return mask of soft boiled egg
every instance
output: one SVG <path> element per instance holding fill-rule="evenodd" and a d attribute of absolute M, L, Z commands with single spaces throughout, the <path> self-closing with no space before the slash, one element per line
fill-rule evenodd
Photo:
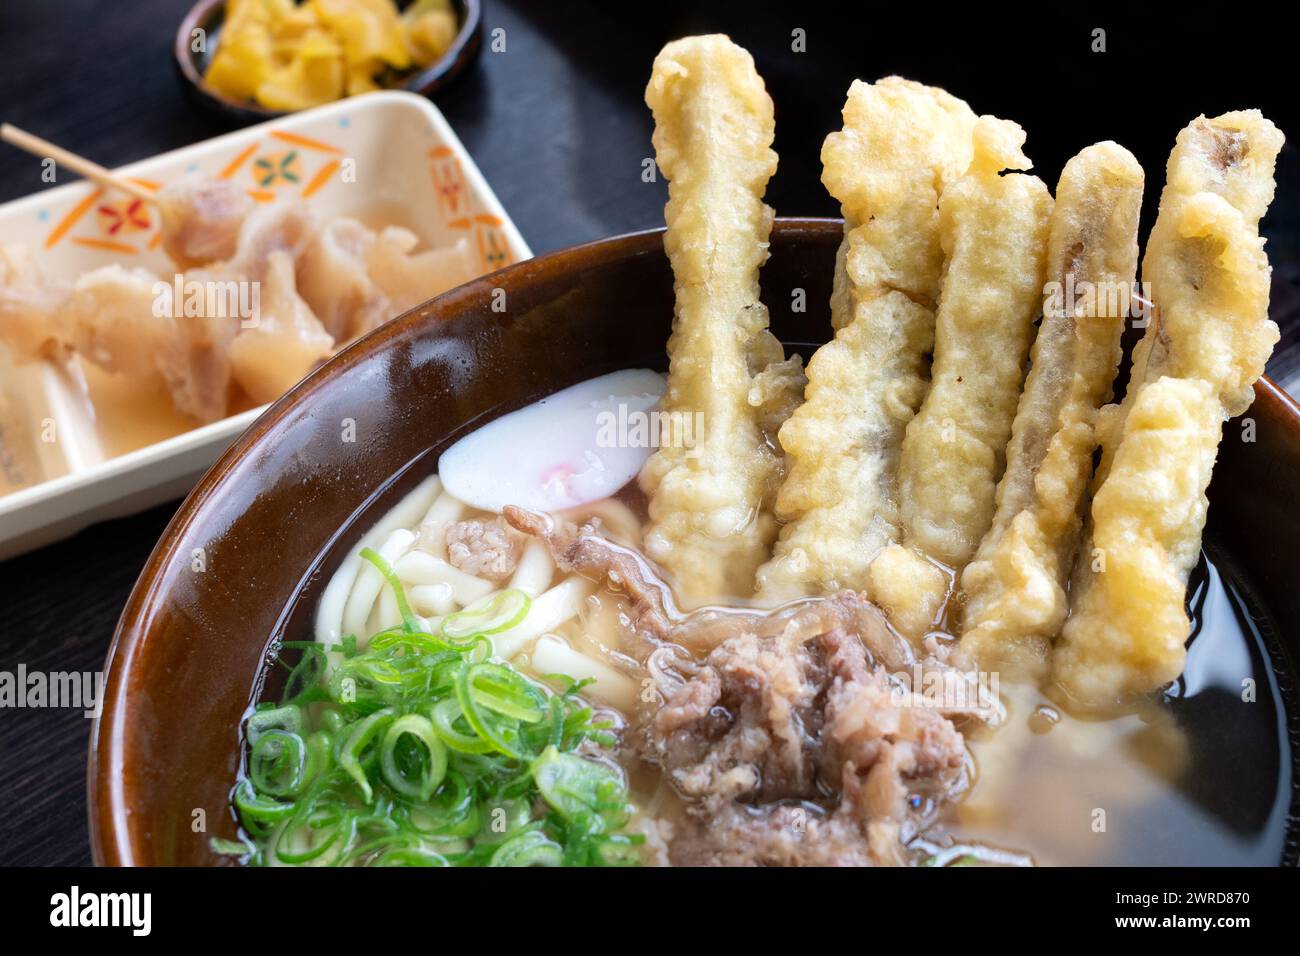
<path fill-rule="evenodd" d="M 567 509 L 612 495 L 635 477 L 653 450 L 647 421 L 666 389 L 663 375 L 646 369 L 623 370 L 581 382 L 495 420 L 457 441 L 441 455 L 438 468 L 445 490 L 456 498 L 483 510 L 500 512 L 507 504 L 544 512 Z"/>

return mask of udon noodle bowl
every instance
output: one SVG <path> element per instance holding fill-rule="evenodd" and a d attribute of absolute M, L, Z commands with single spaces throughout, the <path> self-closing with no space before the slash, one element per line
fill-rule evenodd
<path fill-rule="evenodd" d="M 312 639 L 286 643 L 284 687 L 246 720 L 247 767 L 234 801 L 248 840 L 226 848 L 253 862 L 461 865 L 1019 865 L 1033 863 L 1277 863 L 1285 847 L 1291 764 L 1279 687 L 1267 649 L 1267 624 L 1227 558 L 1202 543 L 1211 474 L 1226 422 L 1247 408 L 1278 332 L 1267 316 L 1269 267 L 1258 232 L 1282 135 L 1256 110 L 1194 120 L 1179 136 L 1141 273 L 1155 284 L 1150 301 L 1132 297 L 1144 171 L 1117 143 L 1094 143 L 1068 162 L 1053 193 L 1029 169 L 1017 124 L 974 112 L 946 91 L 894 77 L 850 87 L 843 124 L 823 145 L 823 180 L 844 211 L 845 237 L 835 264 L 826 344 L 794 355 L 770 332 L 759 280 L 772 218 L 762 193 L 775 168 L 773 107 L 750 56 L 723 36 L 676 40 L 658 54 L 647 91 L 659 166 L 670 183 L 664 240 L 677 294 L 666 374 L 630 369 L 573 386 L 486 424 L 442 452 L 436 471 L 354 542 L 321 595 Z M 1133 354 L 1124 399 L 1112 402 L 1125 324 L 1139 302 L 1158 311 Z"/>
<path fill-rule="evenodd" d="M 940 627 L 914 646 L 871 605 L 848 592 L 763 609 L 751 598 L 721 593 L 684 611 L 665 572 L 645 556 L 646 498 L 633 479 L 606 496 L 546 513 L 509 506 L 497 511 L 469 505 L 433 474 L 362 526 L 317 598 L 313 633 L 285 643 L 283 677 L 247 720 L 248 762 L 234 801 L 248 842 L 227 849 L 252 862 L 275 865 L 824 864 L 1017 865 L 1036 863 L 1276 862 L 1284 841 L 1289 772 L 1276 681 L 1250 606 L 1226 565 L 1203 560 L 1193 598 L 1199 625 L 1186 681 L 1109 719 L 1077 719 L 1033 685 L 957 669 L 947 660 L 956 640 Z M 569 403 L 554 397 L 498 420 L 491 443 L 510 450 L 523 440 L 511 423 L 564 422 Z M 1250 708 L 1236 704 L 1238 668 L 1264 691 Z M 494 450 L 479 441 L 476 460 L 489 466 Z M 1227 760 L 1237 773 L 1208 774 Z"/>

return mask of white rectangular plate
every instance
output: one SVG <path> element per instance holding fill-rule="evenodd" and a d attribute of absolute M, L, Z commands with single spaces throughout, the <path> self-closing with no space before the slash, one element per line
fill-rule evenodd
<path fill-rule="evenodd" d="M 234 132 L 124 167 L 119 172 L 153 189 L 197 170 L 241 183 L 260 202 L 286 195 L 302 196 L 320 220 L 350 214 L 370 224 L 400 224 L 419 234 L 424 244 L 445 245 L 467 235 L 477 249 L 484 273 L 532 256 L 530 250 L 443 116 L 427 99 L 404 92 L 380 92 L 357 97 Z M 29 441 L 27 461 L 37 461 L 46 478 L 0 497 L 0 560 L 73 534 L 92 522 L 132 513 L 181 495 L 262 411 L 254 409 L 156 441 L 106 448 L 79 376 L 49 363 L 15 367 L 0 353 L 0 409 L 7 408 L 10 422 L 0 421 L 0 464 L 19 469 L 18 457 L 6 453 L 4 442 Z M 176 270 L 160 249 L 157 214 L 148 204 L 80 180 L 0 206 L 0 235 L 33 248 L 45 276 L 70 278 L 113 262 L 150 268 L 168 276 Z"/>

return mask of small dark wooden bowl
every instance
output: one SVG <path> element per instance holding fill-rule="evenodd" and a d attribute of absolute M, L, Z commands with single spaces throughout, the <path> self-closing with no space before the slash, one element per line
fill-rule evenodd
<path fill-rule="evenodd" d="M 486 420 L 573 383 L 614 369 L 649 364 L 662 367 L 673 309 L 672 277 L 658 230 L 600 241 L 529 260 L 451 291 L 377 330 L 319 369 L 260 417 L 198 484 L 167 528 L 129 599 L 109 653 L 104 711 L 93 732 L 88 784 L 93 851 L 99 864 L 213 864 L 209 836 L 234 837 L 236 827 L 227 804 L 240 761 L 238 726 L 255 695 L 272 636 L 305 634 L 313 603 L 364 507 L 387 505 L 430 472 L 447 442 Z M 1233 554 L 1277 622 L 1300 621 L 1300 566 L 1291 557 L 1300 529 L 1293 488 L 1300 466 L 1300 408 L 1266 380 L 1256 388 L 1257 442 L 1225 441 L 1212 489 L 1211 534 Z M 777 220 L 762 281 L 775 333 L 786 342 L 817 343 L 827 338 L 829 285 L 842 228 L 838 220 Z M 789 311 L 796 287 L 806 292 L 807 313 Z M 1284 632 L 1292 660 L 1300 659 L 1296 628 Z M 508 313 L 493 312 L 496 289 L 505 289 Z M 356 443 L 339 440 L 347 419 L 355 421 Z M 197 809 L 206 813 L 206 833 L 191 827 Z M 206 570 L 194 571 L 196 553 Z"/>
<path fill-rule="evenodd" d="M 251 101 L 233 100 L 211 89 L 202 79 L 207 63 L 220 39 L 225 13 L 225 0 L 199 0 L 180 22 L 173 46 L 174 62 L 183 84 L 199 104 L 239 123 L 259 122 L 285 115 L 284 111 L 271 110 Z M 460 27 L 452 45 L 441 58 L 426 68 L 410 75 L 400 85 L 391 87 L 430 96 L 450 82 L 466 68 L 480 52 L 483 32 L 481 0 L 452 0 Z M 197 28 L 204 30 L 208 39 L 207 52 L 192 51 L 192 39 Z M 404 7 L 408 4 L 403 0 L 397 6 Z"/>

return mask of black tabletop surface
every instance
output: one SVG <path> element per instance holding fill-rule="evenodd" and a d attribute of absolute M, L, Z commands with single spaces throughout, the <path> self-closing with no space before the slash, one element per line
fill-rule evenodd
<path fill-rule="evenodd" d="M 895 72 L 946 86 L 977 109 L 1016 119 L 1030 132 L 1027 150 L 1050 183 L 1073 152 L 1098 139 L 1113 138 L 1132 149 L 1149 172 L 1144 225 L 1150 224 L 1165 157 L 1178 129 L 1195 115 L 1258 105 L 1292 135 L 1300 135 L 1292 81 L 1272 83 L 1291 55 L 1284 29 L 1233 20 L 1221 6 L 1213 19 L 1200 19 L 1185 8 L 1172 20 L 1157 12 L 1087 13 L 1065 20 L 1042 21 L 1023 11 L 1001 10 L 994 18 L 950 23 L 929 7 L 886 19 L 843 20 L 831 5 L 711 3 L 489 2 L 484 25 L 504 40 L 505 50 L 490 51 L 436 100 L 536 253 L 661 222 L 665 186 L 640 179 L 652 126 L 641 97 L 653 55 L 665 40 L 690 32 L 726 31 L 753 51 L 777 105 L 779 168 L 767 196 L 780 215 L 834 215 L 837 209 L 819 185 L 821 139 L 836 126 L 848 82 Z M 111 167 L 223 133 L 229 125 L 191 105 L 173 72 L 168 50 L 188 0 L 5 0 L 0 6 L 0 117 Z M 0 671 L 86 672 L 101 669 L 119 613 L 143 564 L 178 501 L 92 527 L 72 538 L 0 564 Z M 89 862 L 84 775 L 90 722 L 77 710 L 0 709 L 0 864 L 83 864 Z M 1264 227 L 1275 268 L 1275 315 L 1284 321 L 1300 301 L 1300 164 L 1289 146 L 1280 163 L 1278 200 Z M 37 160 L 0 145 L 0 202 L 44 189 Z M 1287 321 L 1284 346 L 1300 332 Z"/>

